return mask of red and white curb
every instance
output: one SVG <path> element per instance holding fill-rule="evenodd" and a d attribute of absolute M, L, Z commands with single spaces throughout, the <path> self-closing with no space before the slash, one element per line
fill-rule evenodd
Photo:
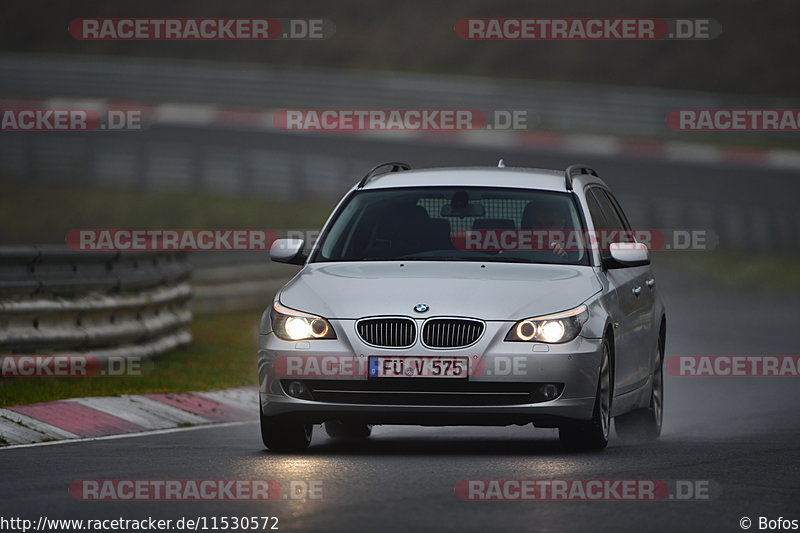
<path fill-rule="evenodd" d="M 692 142 L 621 138 L 608 135 L 560 133 L 544 131 L 517 131 L 483 130 L 438 132 L 409 130 L 411 131 L 364 131 L 347 133 L 351 135 L 402 141 L 419 139 L 429 142 L 438 142 L 474 146 L 544 150 L 556 153 L 608 156 L 621 156 L 679 162 L 745 165 L 779 169 L 800 169 L 800 150 L 712 144 Z M 0 97 L 0 108 L 82 109 L 95 111 L 101 114 L 111 110 L 135 110 L 142 113 L 145 125 L 217 126 L 301 134 L 305 131 L 289 131 L 277 128 L 273 119 L 277 110 L 229 108 L 212 104 L 161 103 L 149 104 L 126 102 L 114 102 L 98 99 L 54 98 L 43 100 L 14 100 Z"/>
<path fill-rule="evenodd" d="M 130 395 L 71 399 L 5 408 L 0 409 L 0 446 L 23 445 L 58 440 L 83 439 L 218 423 L 257 420 L 259 403 L 257 386 L 211 391 L 185 393 Z"/>

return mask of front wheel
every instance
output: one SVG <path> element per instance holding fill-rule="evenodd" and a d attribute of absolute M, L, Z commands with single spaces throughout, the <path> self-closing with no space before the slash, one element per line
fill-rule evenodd
<path fill-rule="evenodd" d="M 608 443 L 609 431 L 611 419 L 610 415 L 611 409 L 611 396 L 612 392 L 611 383 L 610 346 L 608 339 L 603 341 L 602 354 L 598 383 L 592 418 L 587 421 L 577 421 L 566 424 L 559 427 L 559 436 L 561 444 L 568 449 L 587 451 L 604 449 Z"/>
<path fill-rule="evenodd" d="M 260 414 L 260 420 L 262 440 L 264 444 L 269 450 L 279 452 L 297 452 L 305 450 L 310 444 L 312 438 L 313 426 L 310 424 L 305 424 L 297 421 L 293 421 L 284 417 L 271 417 Z"/>
<path fill-rule="evenodd" d="M 617 435 L 621 438 L 627 440 L 638 440 L 642 441 L 655 440 L 660 436 L 662 426 L 663 414 L 663 352 L 662 343 L 659 342 L 657 357 L 657 365 L 652 375 L 652 386 L 650 399 L 648 407 L 638 409 L 627 414 L 615 417 L 615 427 Z"/>

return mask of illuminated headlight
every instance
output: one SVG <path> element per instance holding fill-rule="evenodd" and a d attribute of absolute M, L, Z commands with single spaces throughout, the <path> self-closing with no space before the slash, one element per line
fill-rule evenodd
<path fill-rule="evenodd" d="M 564 312 L 551 315 L 529 318 L 517 322 L 511 329 L 505 337 L 505 341 L 522 342 L 528 341 L 550 343 L 563 343 L 573 340 L 580 332 L 583 325 L 588 318 L 588 311 L 584 304 L 577 308 Z"/>
<path fill-rule="evenodd" d="M 272 328 L 276 335 L 281 339 L 295 341 L 317 339 L 337 339 L 333 329 L 327 320 L 321 317 L 286 308 L 275 303 L 271 311 L 271 315 Z"/>

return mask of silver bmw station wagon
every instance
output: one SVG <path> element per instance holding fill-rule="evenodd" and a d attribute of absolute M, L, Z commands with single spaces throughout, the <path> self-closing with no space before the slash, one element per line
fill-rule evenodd
<path fill-rule="evenodd" d="M 314 424 L 324 424 L 329 437 L 348 440 L 368 439 L 374 425 L 524 425 L 558 429 L 560 440 L 567 449 L 598 450 L 607 447 L 612 417 L 619 437 L 646 440 L 660 436 L 663 410 L 663 360 L 667 316 L 651 270 L 647 245 L 638 241 L 618 201 L 592 168 L 575 164 L 562 171 L 504 167 L 502 160 L 497 167 L 412 169 L 403 162 L 384 163 L 371 170 L 340 201 L 312 247 L 299 239 L 277 239 L 270 250 L 271 260 L 304 266 L 280 291 L 261 319 L 259 342 L 260 413 L 263 442 L 272 451 L 300 451 L 310 444 Z"/>

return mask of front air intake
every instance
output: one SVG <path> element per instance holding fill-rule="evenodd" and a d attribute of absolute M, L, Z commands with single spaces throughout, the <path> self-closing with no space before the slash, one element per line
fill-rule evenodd
<path fill-rule="evenodd" d="M 426 321 L 423 326 L 422 333 L 422 341 L 425 346 L 432 348 L 459 348 L 468 346 L 475 343 L 480 337 L 484 330 L 484 322 L 473 319 L 443 318 L 434 318 Z"/>
<path fill-rule="evenodd" d="M 373 318 L 360 320 L 356 326 L 359 337 L 367 344 L 378 347 L 393 348 L 406 348 L 412 346 L 416 340 L 416 324 L 412 319 L 399 317 L 397 318 Z"/>

